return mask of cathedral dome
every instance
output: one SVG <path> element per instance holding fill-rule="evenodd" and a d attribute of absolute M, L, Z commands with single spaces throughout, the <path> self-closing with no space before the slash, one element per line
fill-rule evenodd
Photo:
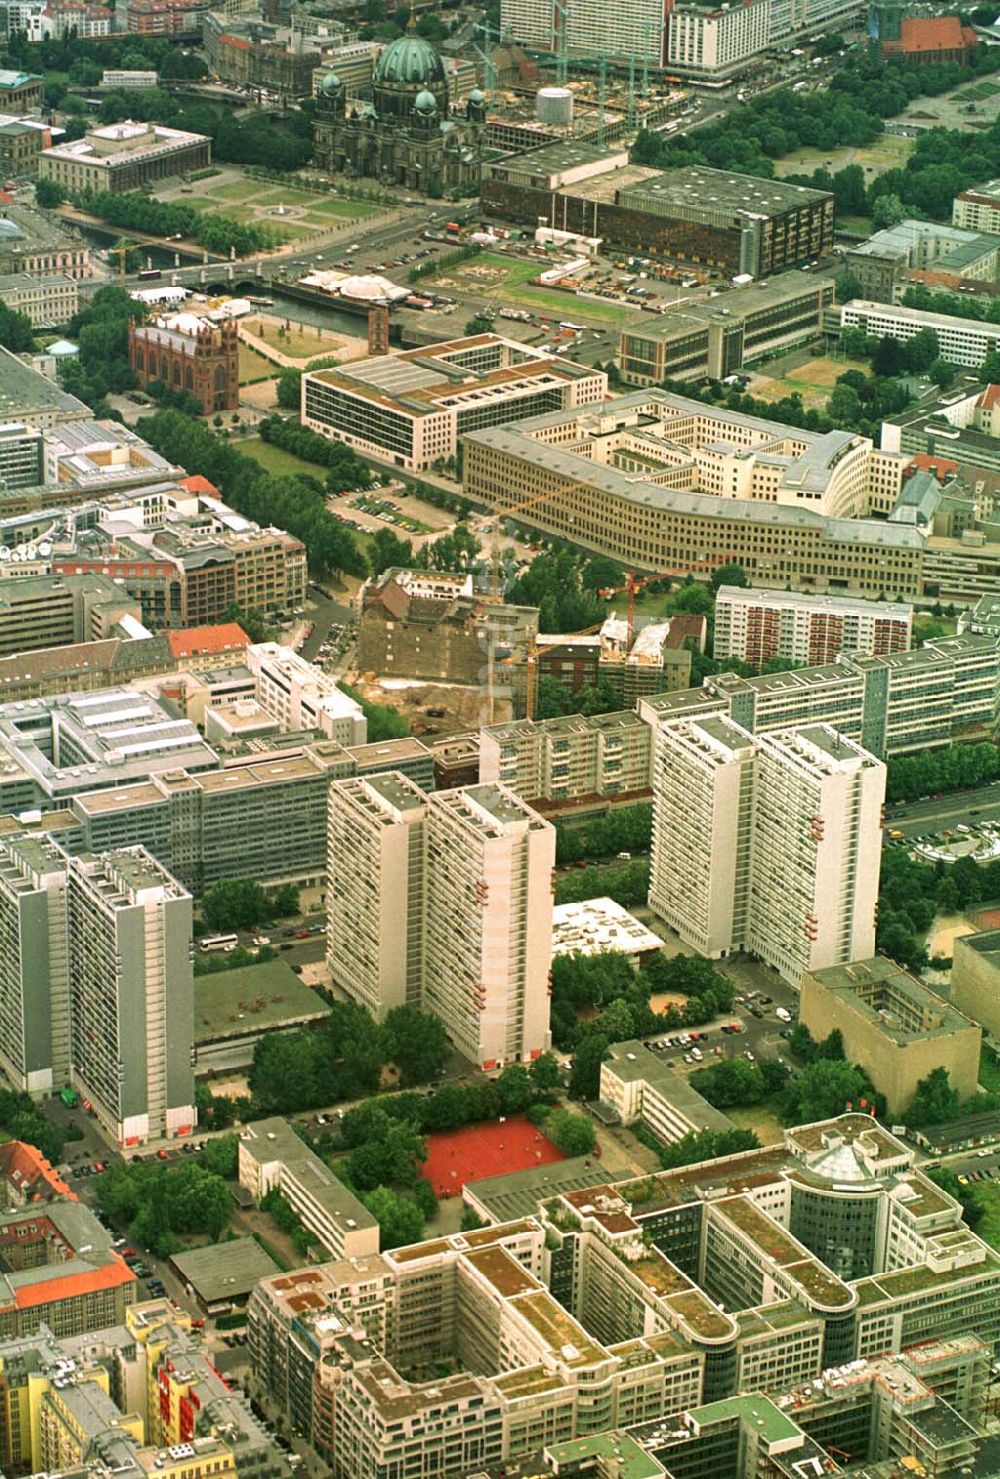
<path fill-rule="evenodd" d="M 433 94 L 429 91 L 425 89 L 418 93 L 414 103 L 415 110 L 419 113 L 424 114 L 429 114 L 435 112 L 437 105 L 436 100 Z"/>
<path fill-rule="evenodd" d="M 342 88 L 342 84 L 340 79 L 336 73 L 331 72 L 323 78 L 320 90 L 324 95 L 328 96 L 335 95 L 340 92 Z"/>
<path fill-rule="evenodd" d="M 443 65 L 440 57 L 425 39 L 417 35 L 407 34 L 391 43 L 381 54 L 373 76 L 374 86 L 385 85 L 406 85 L 420 87 L 444 83 L 446 79 Z"/>

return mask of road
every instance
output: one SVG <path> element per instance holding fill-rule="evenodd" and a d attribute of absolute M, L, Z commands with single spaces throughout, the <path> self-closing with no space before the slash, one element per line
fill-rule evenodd
<path fill-rule="evenodd" d="M 980 788 L 888 806 L 886 810 L 886 834 L 893 830 L 902 832 L 905 837 L 914 837 L 929 832 L 937 832 L 974 819 L 1000 819 L 1000 781 Z"/>

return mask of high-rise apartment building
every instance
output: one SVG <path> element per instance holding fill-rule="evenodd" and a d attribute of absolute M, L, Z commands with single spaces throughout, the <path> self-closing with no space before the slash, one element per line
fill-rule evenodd
<path fill-rule="evenodd" d="M 458 1050 L 485 1068 L 538 1057 L 549 1045 L 549 972 L 551 960 L 552 912 L 551 874 L 555 861 L 555 829 L 511 792 L 496 786 L 478 785 L 429 797 L 426 828 L 427 866 L 425 1005 L 443 1019 Z"/>
<path fill-rule="evenodd" d="M 728 953 L 734 941 L 744 938 L 747 920 L 756 748 L 754 737 L 722 715 L 710 715 L 694 722 L 679 721 L 661 727 L 655 753 L 654 810 L 649 903 L 656 913 L 705 954 L 714 957 Z"/>
<path fill-rule="evenodd" d="M 423 925 L 425 857 L 424 837 L 427 797 L 415 783 L 398 773 L 338 781 L 331 786 L 328 813 L 327 897 L 328 901 L 327 958 L 332 983 L 362 1005 L 379 1021 L 397 1005 L 420 1005 L 423 985 Z"/>
<path fill-rule="evenodd" d="M 0 1067 L 16 1089 L 39 1094 L 51 1092 L 69 1081 L 69 978 L 66 893 L 67 855 L 47 836 L 21 834 L 0 842 Z"/>
<path fill-rule="evenodd" d="M 72 1081 L 91 1101 L 100 1124 L 120 1142 L 130 1146 L 151 1136 L 181 1134 L 195 1123 L 193 1069 L 192 899 L 190 895 L 144 849 L 136 847 L 71 859 L 69 866 L 70 1020 Z"/>
<path fill-rule="evenodd" d="M 817 724 L 755 737 L 722 714 L 663 723 L 657 738 L 650 904 L 680 935 L 706 954 L 717 957 L 739 948 L 753 950 L 796 986 L 805 972 L 873 955 L 886 767 L 879 760 L 829 726 Z"/>
<path fill-rule="evenodd" d="M 723 586 L 716 596 L 713 652 L 716 658 L 735 656 L 758 667 L 776 657 L 814 666 L 837 661 L 843 652 L 880 655 L 909 650 L 911 637 L 913 608 L 909 604 L 859 600 L 834 596 Z"/>
<path fill-rule="evenodd" d="M 509 790 L 489 783 L 426 795 L 397 772 L 389 776 L 333 783 L 329 812 L 328 957 L 333 981 L 380 1018 L 398 1003 L 419 1004 L 442 1019 L 457 1050 L 486 1069 L 535 1058 L 549 1046 L 548 978 L 552 946 L 551 872 L 555 859 L 555 829 Z"/>
<path fill-rule="evenodd" d="M 758 737 L 759 754 L 753 818 L 753 857 L 746 945 L 798 986 L 803 972 L 873 956 L 882 842 L 881 815 L 886 779 L 885 764 L 828 726 L 815 726 Z"/>

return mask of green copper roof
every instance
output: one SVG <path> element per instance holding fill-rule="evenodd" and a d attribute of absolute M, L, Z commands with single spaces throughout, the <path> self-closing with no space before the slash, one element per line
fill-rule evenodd
<path fill-rule="evenodd" d="M 382 53 L 375 69 L 374 84 L 397 84 L 424 85 L 445 80 L 443 65 L 440 58 L 431 45 L 420 36 L 409 34 L 392 42 Z"/>

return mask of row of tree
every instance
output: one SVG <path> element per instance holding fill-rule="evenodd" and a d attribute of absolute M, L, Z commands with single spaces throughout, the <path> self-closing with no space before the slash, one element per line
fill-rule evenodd
<path fill-rule="evenodd" d="M 182 1237 L 203 1235 L 216 1242 L 229 1222 L 233 1205 L 227 1181 L 205 1161 L 206 1150 L 196 1160 L 193 1156 L 174 1168 L 155 1161 L 114 1162 L 101 1178 L 99 1188 L 100 1201 L 113 1219 L 128 1226 L 133 1239 L 162 1257 L 168 1257 L 179 1249 Z"/>
<path fill-rule="evenodd" d="M 226 257 L 233 253 L 240 258 L 272 248 L 280 243 L 280 237 L 267 227 L 242 222 L 218 212 L 202 212 L 185 203 L 165 203 L 138 191 L 120 193 L 85 189 L 70 196 L 72 203 L 80 209 L 123 229 L 166 238 L 180 236 L 197 242 L 209 250 Z"/>
<path fill-rule="evenodd" d="M 262 419 L 258 428 L 262 440 L 307 461 L 327 469 L 326 489 L 333 494 L 366 489 L 372 486 L 374 478 L 370 468 L 347 444 L 336 439 L 325 437 L 293 420 L 275 416 Z"/>
<path fill-rule="evenodd" d="M 976 744 L 957 744 L 895 757 L 888 762 L 887 797 L 891 802 L 906 801 L 935 793 L 972 789 L 992 782 L 1000 777 L 1000 749 L 991 742 Z"/>
<path fill-rule="evenodd" d="M 364 575 L 368 567 L 348 528 L 328 511 L 324 489 L 319 481 L 308 476 L 274 477 L 258 463 L 211 433 L 207 427 L 174 411 L 164 411 L 140 421 L 141 434 L 162 454 L 191 472 L 200 474 L 216 485 L 229 505 L 239 512 L 265 526 L 273 524 L 301 539 L 306 548 L 311 572 L 321 576 L 328 572 Z"/>
<path fill-rule="evenodd" d="M 294 916 L 299 912 L 299 890 L 292 884 L 281 885 L 269 893 L 261 884 L 253 880 L 220 879 L 205 890 L 201 901 L 202 913 L 205 924 L 210 930 L 224 932 L 252 928 L 270 919 Z"/>
<path fill-rule="evenodd" d="M 610 810 L 604 816 L 592 818 L 582 825 L 556 822 L 556 864 L 573 863 L 584 858 L 600 859 L 614 857 L 619 851 L 646 852 L 651 847 L 652 807 L 650 803 L 642 803 L 634 806 Z"/>

